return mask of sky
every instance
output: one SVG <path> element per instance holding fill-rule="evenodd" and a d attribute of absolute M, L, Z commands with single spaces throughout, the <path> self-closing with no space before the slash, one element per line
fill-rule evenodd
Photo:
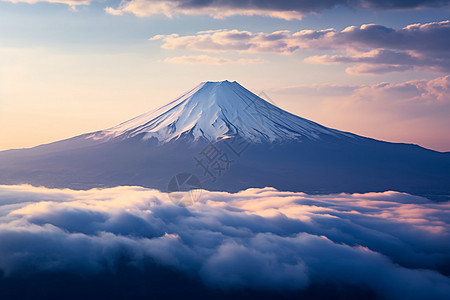
<path fill-rule="evenodd" d="M 288 111 L 330 127 L 387 141 L 412 143 L 440 151 L 450 151 L 450 53 L 450 1 L 420 0 L 411 1 L 339 0 L 314 1 L 160 0 L 98 1 L 84 0 L 0 0 L 0 150 L 35 146 L 110 127 L 168 102 L 203 81 L 234 80 L 257 94 L 264 92 L 275 104 Z"/>

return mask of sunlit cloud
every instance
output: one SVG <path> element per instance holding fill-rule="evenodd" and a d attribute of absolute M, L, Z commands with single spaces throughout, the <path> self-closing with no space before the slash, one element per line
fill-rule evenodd
<path fill-rule="evenodd" d="M 426 295 L 434 299 L 444 299 L 449 292 L 450 280 L 439 271 L 448 269 L 450 248 L 449 203 L 435 203 L 420 197 L 394 192 L 360 194 L 310 195 L 294 192 L 281 192 L 272 188 L 250 189 L 236 193 L 204 191 L 193 206 L 181 207 L 172 203 L 168 194 L 155 190 L 138 187 L 121 187 L 83 191 L 62 190 L 21 186 L 0 186 L 0 270 L 9 278 L 28 270 L 52 272 L 61 271 L 82 274 L 98 273 L 105 268 L 112 269 L 125 254 L 130 264 L 138 265 L 149 259 L 168 268 L 173 268 L 199 278 L 211 288 L 250 288 L 260 290 L 305 290 L 312 284 L 336 283 L 343 287 L 356 284 L 367 287 L 381 298 L 403 297 L 415 299 Z"/>
<path fill-rule="evenodd" d="M 336 53 L 308 57 L 305 62 L 325 64 L 349 64 L 355 66 L 347 68 L 350 74 L 377 74 L 397 71 L 418 70 L 431 72 L 446 73 L 450 70 L 450 56 L 447 50 L 450 46 L 448 37 L 450 33 L 450 21 L 442 21 L 423 24 L 417 24 L 409 25 L 401 29 L 396 29 L 374 24 L 366 24 L 359 27 L 351 26 L 339 31 L 332 28 L 321 30 L 302 30 L 294 33 L 288 30 L 277 31 L 270 33 L 242 31 L 238 30 L 220 30 L 199 32 L 194 35 L 181 36 L 177 34 L 153 36 L 150 41 L 163 40 L 162 48 L 170 50 L 180 49 L 204 52 L 228 52 L 251 53 L 274 53 L 288 55 L 304 50 L 325 51 Z"/>
<path fill-rule="evenodd" d="M 301 45 L 300 40 L 294 37 L 296 35 L 287 30 L 270 33 L 253 33 L 248 31 L 232 30 L 222 30 L 215 30 L 199 32 L 195 35 L 179 36 L 178 34 L 164 35 L 157 35 L 149 39 L 152 41 L 163 40 L 162 48 L 170 50 L 178 49 L 182 49 L 207 52 L 221 52 L 234 51 L 252 53 L 270 52 L 274 53 L 289 54 L 299 49 Z"/>
<path fill-rule="evenodd" d="M 210 3 L 210 5 L 198 5 L 193 1 L 170 1 L 134 0 L 129 1 L 122 1 L 120 5 L 116 8 L 110 7 L 105 8 L 105 11 L 110 14 L 117 15 L 122 15 L 125 13 L 130 13 L 139 17 L 143 17 L 155 15 L 164 15 L 170 18 L 180 15 L 208 15 L 214 18 L 220 19 L 231 16 L 236 15 L 254 16 L 255 15 L 265 16 L 289 20 L 296 19 L 301 19 L 302 14 L 293 10 L 273 10 L 260 8 L 256 6 L 252 7 L 246 6 L 248 7 L 233 6 L 232 3 Z"/>

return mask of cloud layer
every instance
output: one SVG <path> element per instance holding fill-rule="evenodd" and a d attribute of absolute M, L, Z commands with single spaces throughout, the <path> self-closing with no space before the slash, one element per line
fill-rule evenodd
<path fill-rule="evenodd" d="M 449 5 L 449 1 L 443 0 L 436 0 L 428 1 L 424 0 L 410 1 L 401 1 L 351 0 L 304 1 L 292 1 L 288 0 L 274 1 L 269 1 L 259 0 L 255 1 L 245 0 L 241 1 L 237 0 L 208 0 L 204 1 L 188 0 L 123 0 L 118 8 L 107 7 L 106 11 L 111 14 L 117 15 L 121 15 L 125 13 L 131 13 L 141 17 L 161 14 L 171 17 L 178 15 L 210 15 L 216 18 L 222 18 L 234 15 L 258 15 L 279 18 L 288 20 L 295 19 L 301 19 L 304 14 L 321 11 L 338 7 L 345 7 L 361 9 L 375 9 L 379 10 L 404 9 L 416 9 L 438 7 L 444 7 Z"/>
<path fill-rule="evenodd" d="M 366 288 L 381 298 L 444 299 L 450 294 L 450 243 L 450 203 L 433 203 L 423 198 L 395 192 L 314 196 L 299 193 L 281 192 L 271 188 L 246 190 L 235 194 L 204 191 L 194 206 L 184 207 L 174 205 L 166 193 L 138 187 L 119 187 L 101 190 L 79 191 L 49 189 L 26 186 L 0 186 L 0 270 L 5 278 L 13 278 L 31 270 L 39 272 L 60 271 L 78 274 L 98 273 L 105 269 L 114 269 L 120 261 L 136 266 L 142 266 L 145 260 L 150 259 L 165 267 L 175 269 L 201 281 L 211 289 L 237 289 L 248 288 L 265 291 L 285 291 L 308 290 L 312 285 L 356 286 Z"/>
<path fill-rule="evenodd" d="M 298 51 L 324 51 L 334 53 L 308 57 L 306 61 L 311 63 L 330 64 L 353 64 L 347 71 L 352 74 L 369 73 L 383 73 L 395 71 L 417 70 L 448 73 L 450 69 L 450 56 L 448 52 L 450 45 L 450 21 L 446 21 L 418 24 L 412 24 L 400 29 L 396 29 L 374 24 L 366 24 L 359 27 L 355 26 L 350 26 L 341 31 L 332 28 L 321 30 L 303 30 L 296 32 L 285 30 L 268 33 L 253 33 L 248 31 L 232 30 L 220 30 L 199 32 L 194 35 L 180 36 L 176 34 L 154 36 L 149 40 L 163 40 L 162 49 L 179 49 L 206 52 L 231 52 L 236 51 L 242 53 L 275 53 L 289 55 Z"/>

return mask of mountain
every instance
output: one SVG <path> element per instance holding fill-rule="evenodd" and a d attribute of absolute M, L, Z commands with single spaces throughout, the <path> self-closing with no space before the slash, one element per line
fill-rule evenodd
<path fill-rule="evenodd" d="M 202 83 L 167 105 L 139 116 L 110 129 L 99 132 L 88 138 L 94 139 L 129 138 L 145 133 L 144 139 L 156 138 L 160 143 L 165 143 L 179 139 L 187 135 L 194 140 L 205 139 L 209 141 L 216 141 L 220 139 L 238 135 L 252 142 L 284 142 L 292 140 L 310 139 L 315 140 L 322 134 L 345 137 L 349 135 L 339 131 L 327 128 L 318 124 L 291 114 L 282 110 L 257 96 L 235 82 L 225 81 L 221 82 L 208 82 Z"/>
<path fill-rule="evenodd" d="M 450 193 L 450 154 L 429 150 L 416 145 L 384 142 L 329 128 L 284 111 L 250 92 L 236 82 L 223 81 L 203 83 L 164 106 L 108 129 L 29 149 L 0 151 L 0 184 L 11 184 L 26 183 L 51 187 L 84 189 L 120 185 L 137 185 L 167 190 L 169 182 L 179 174 L 191 174 L 197 178 L 201 187 L 213 190 L 235 191 L 253 187 L 271 186 L 281 190 L 302 191 L 311 193 L 359 192 L 394 190 L 421 195 L 438 200 L 447 200 Z"/>

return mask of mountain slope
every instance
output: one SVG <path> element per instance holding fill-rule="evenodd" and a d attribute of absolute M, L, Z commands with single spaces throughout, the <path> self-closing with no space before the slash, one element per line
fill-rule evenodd
<path fill-rule="evenodd" d="M 200 179 L 203 187 L 212 190 L 235 191 L 252 187 L 272 186 L 278 189 L 314 193 L 347 192 L 361 192 L 393 190 L 422 195 L 439 200 L 447 200 L 450 193 L 450 153 L 442 153 L 407 144 L 387 143 L 328 128 L 284 111 L 258 97 L 235 82 L 205 82 L 165 106 L 108 129 L 29 149 L 0 151 L 0 184 L 11 184 L 26 183 L 51 187 L 65 187 L 81 189 L 120 185 L 138 185 L 166 190 L 171 178 L 180 173 L 193 173 Z"/>

